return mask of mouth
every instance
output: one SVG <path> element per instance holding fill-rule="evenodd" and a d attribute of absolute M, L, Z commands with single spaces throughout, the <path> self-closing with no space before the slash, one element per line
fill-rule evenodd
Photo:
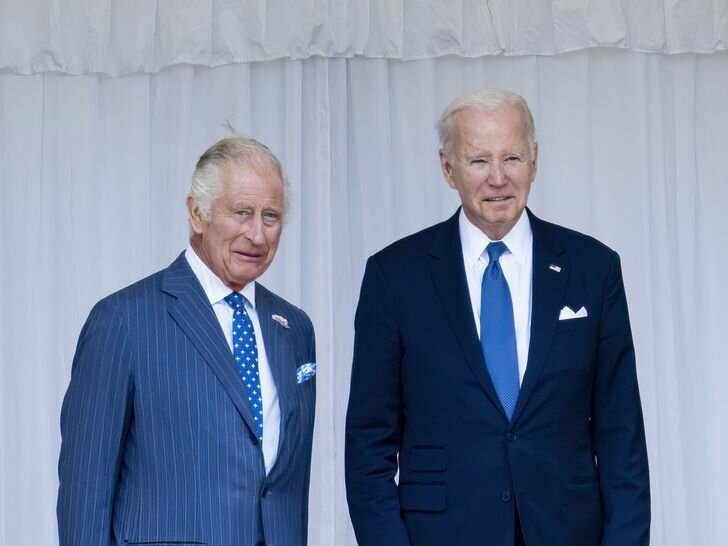
<path fill-rule="evenodd" d="M 487 202 L 491 202 L 495 203 L 507 201 L 508 200 L 512 198 L 508 196 L 504 196 L 506 197 L 492 197 L 483 199 L 483 201 Z"/>
<path fill-rule="evenodd" d="M 261 260 L 265 255 L 261 253 L 253 253 L 247 252 L 235 251 L 234 254 L 239 258 L 248 261 L 257 261 Z"/>

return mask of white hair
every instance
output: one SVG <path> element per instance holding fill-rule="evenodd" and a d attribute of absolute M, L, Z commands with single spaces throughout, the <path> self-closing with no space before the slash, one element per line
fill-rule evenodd
<path fill-rule="evenodd" d="M 287 208 L 288 200 L 288 184 L 283 172 L 281 163 L 268 147 L 254 139 L 240 135 L 236 135 L 218 141 L 205 151 L 199 159 L 192 176 L 190 192 L 199 213 L 204 219 L 209 220 L 213 202 L 222 194 L 222 187 L 220 175 L 221 168 L 231 163 L 249 167 L 255 170 L 263 170 L 272 169 L 277 173 L 283 183 L 284 193 L 284 213 Z"/>
<path fill-rule="evenodd" d="M 493 88 L 485 88 L 479 90 L 463 94 L 450 103 L 445 109 L 436 125 L 441 146 L 447 155 L 451 155 L 455 130 L 454 115 L 461 110 L 470 108 L 488 111 L 498 110 L 509 107 L 516 108 L 521 114 L 531 148 L 536 144 L 534 121 L 526 100 L 521 96 L 509 90 Z"/>

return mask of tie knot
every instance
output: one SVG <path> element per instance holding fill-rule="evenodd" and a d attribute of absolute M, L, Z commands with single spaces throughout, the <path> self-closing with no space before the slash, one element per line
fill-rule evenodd
<path fill-rule="evenodd" d="M 224 298 L 228 305 L 234 309 L 237 309 L 243 306 L 244 302 L 244 297 L 237 292 L 233 292 Z"/>
<path fill-rule="evenodd" d="M 490 262 L 494 262 L 498 261 L 501 256 L 508 250 L 507 246 L 501 241 L 496 241 L 488 244 L 486 248 L 489 258 Z"/>

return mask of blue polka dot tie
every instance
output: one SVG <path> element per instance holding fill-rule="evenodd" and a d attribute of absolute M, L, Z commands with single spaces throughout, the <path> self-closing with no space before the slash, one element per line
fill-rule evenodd
<path fill-rule="evenodd" d="M 512 301 L 507 281 L 502 271 L 499 260 L 503 253 L 508 250 L 503 242 L 490 242 L 486 248 L 489 258 L 489 262 L 482 279 L 480 323 L 481 345 L 486 364 L 497 394 L 509 420 L 511 420 L 519 394 L 519 375 Z"/>
<path fill-rule="evenodd" d="M 233 292 L 224 299 L 233 310 L 232 337 L 232 351 L 242 380 L 246 388 L 251 409 L 257 428 L 258 439 L 262 441 L 263 435 L 263 408 L 258 363 L 258 353 L 254 328 L 245 308 L 245 298 L 237 292 Z"/>

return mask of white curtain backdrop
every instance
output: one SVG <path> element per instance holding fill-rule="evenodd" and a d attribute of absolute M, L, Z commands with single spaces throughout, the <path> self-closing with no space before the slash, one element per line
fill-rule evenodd
<path fill-rule="evenodd" d="M 111 78 L 104 75 L 0 74 L 0 438 L 0 545 L 56 545 L 55 509 L 59 439 L 58 418 L 77 335 L 92 304 L 102 296 L 168 264 L 186 244 L 185 197 L 193 164 L 207 145 L 226 135 L 225 122 L 267 143 L 283 161 L 292 187 L 292 206 L 278 256 L 262 282 L 310 312 L 318 339 L 318 400 L 310 508 L 310 545 L 353 545 L 343 486 L 343 428 L 349 381 L 354 313 L 365 257 L 395 239 L 451 215 L 458 199 L 440 178 L 434 123 L 443 107 L 459 93 L 482 86 L 508 87 L 525 95 L 534 110 L 541 162 L 529 205 L 539 216 L 595 235 L 621 253 L 636 345 L 650 456 L 654 546 L 719 545 L 728 537 L 728 437 L 726 430 L 728 370 L 725 353 L 728 262 L 725 251 L 728 228 L 728 54 L 665 56 L 613 49 L 592 49 L 549 57 L 442 58 L 407 62 L 360 58 L 286 60 L 212 67 L 173 66 L 154 73 Z M 82 52 L 81 57 L 94 67 L 97 57 Z M 140 67 L 128 58 L 116 67 Z"/>
<path fill-rule="evenodd" d="M 599 46 L 668 53 L 710 53 L 728 49 L 728 0 L 429 0 L 425 2 L 408 0 L 133 0 L 0 0 L 0 70 L 23 74 L 51 71 L 71 74 L 102 73 L 110 75 L 157 71 L 176 64 L 215 66 L 231 63 L 290 58 L 357 56 L 410 60 L 455 54 L 466 57 L 489 55 L 548 55 Z"/>

